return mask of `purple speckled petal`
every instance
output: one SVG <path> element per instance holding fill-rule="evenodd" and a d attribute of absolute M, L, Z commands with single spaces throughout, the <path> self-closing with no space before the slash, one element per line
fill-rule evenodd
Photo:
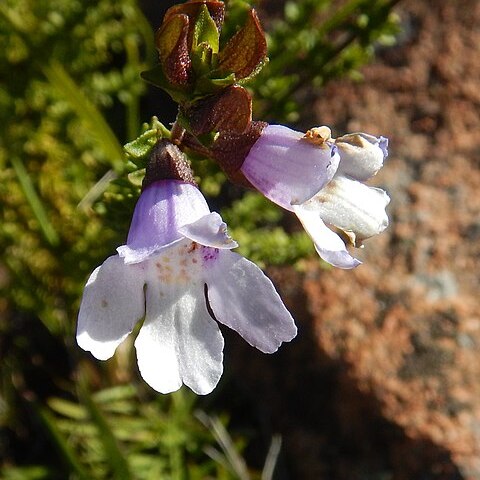
<path fill-rule="evenodd" d="M 155 390 L 162 393 L 168 393 L 179 389 L 183 383 L 196 393 L 201 395 L 210 393 L 218 383 L 223 370 L 223 351 L 224 341 L 218 326 L 208 313 L 204 292 L 204 283 L 200 271 L 200 261 L 184 271 L 181 266 L 191 255 L 185 245 L 165 250 L 160 257 L 144 262 L 147 273 L 146 304 L 146 319 L 135 342 L 139 370 L 145 381 Z"/>
<path fill-rule="evenodd" d="M 179 233 L 192 240 L 205 246 L 223 249 L 230 249 L 238 247 L 238 243 L 230 237 L 227 232 L 227 225 L 223 221 L 220 215 L 216 211 L 209 214 L 192 223 L 179 228 Z"/>
<path fill-rule="evenodd" d="M 124 258 L 125 264 L 137 263 L 147 259 L 161 250 L 177 242 L 183 238 L 178 229 L 187 224 L 193 223 L 210 212 L 205 199 L 200 191 L 194 185 L 175 180 L 164 180 L 153 183 L 143 191 L 136 205 L 126 245 L 121 246 L 117 248 L 119 255 Z"/>
<path fill-rule="evenodd" d="M 316 250 L 322 259 L 336 267 L 346 269 L 351 269 L 361 264 L 361 262 L 353 257 L 349 254 L 344 243 L 340 237 L 326 226 L 320 217 L 319 213 L 313 209 L 309 209 L 303 205 L 296 206 L 294 211 L 308 234 L 314 242 Z"/>
<path fill-rule="evenodd" d="M 217 252 L 216 257 L 205 263 L 204 277 L 208 288 L 208 300 L 217 320 L 236 331 L 250 344 L 265 353 L 273 353 L 278 349 L 282 342 L 290 341 L 296 336 L 297 330 L 293 319 L 281 300 L 272 283 L 254 263 L 233 252 L 222 250 Z"/>
<path fill-rule="evenodd" d="M 336 139 L 335 144 L 338 148 L 340 156 L 340 165 L 339 163 L 337 174 L 341 173 L 349 176 L 357 180 L 364 181 L 374 176 L 383 165 L 385 159 L 388 155 L 388 139 L 384 137 L 377 137 L 363 133 L 355 133 L 345 135 Z"/>
<path fill-rule="evenodd" d="M 104 360 L 112 357 L 116 348 L 132 330 L 137 321 L 143 317 L 145 303 L 143 289 L 145 281 L 145 273 L 141 265 L 125 265 L 123 261 L 117 254 L 106 259 L 102 265 L 96 268 L 89 278 L 85 287 L 79 313 L 77 331 L 77 342 L 81 348 L 92 353 L 97 359 Z"/>
<path fill-rule="evenodd" d="M 242 166 L 241 171 L 254 187 L 272 201 L 286 209 L 293 210 L 292 205 L 302 203 L 312 197 L 327 183 L 331 180 L 338 166 L 339 156 L 335 147 L 331 145 L 317 146 L 302 139 L 304 134 L 279 125 L 268 125 L 263 131 L 260 137 L 251 149 Z"/>

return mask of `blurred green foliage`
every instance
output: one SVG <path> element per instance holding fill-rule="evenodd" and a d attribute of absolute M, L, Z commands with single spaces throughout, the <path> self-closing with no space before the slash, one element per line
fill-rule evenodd
<path fill-rule="evenodd" d="M 267 34 L 270 63 L 255 80 L 251 88 L 255 91 L 256 109 L 261 119 L 291 122 L 298 122 L 301 111 L 299 101 L 316 89 L 320 90 L 328 81 L 347 75 L 357 79 L 361 78 L 358 68 L 373 58 L 377 46 L 393 45 L 398 28 L 398 17 L 392 13 L 392 7 L 400 0 L 353 0 L 338 2 L 326 0 L 285 1 L 282 16 L 275 17 L 267 27 Z"/>
<path fill-rule="evenodd" d="M 2 288 L 2 296 L 9 297 L 17 308 L 35 311 L 52 333 L 71 332 L 72 322 L 80 291 L 79 280 L 89 272 L 93 263 L 108 253 L 122 234 L 103 228 L 102 221 L 88 209 L 80 210 L 76 207 L 100 177 L 110 169 L 120 172 L 123 168 L 122 144 L 127 133 L 136 135 L 139 127 L 138 102 L 146 87 L 138 79 L 139 73 L 145 66 L 144 54 L 145 46 L 151 44 L 152 36 L 136 2 L 7 0 L 0 5 L 0 41 L 5 47 L 0 55 L 0 68 L 2 72 L 0 103 L 0 199 L 2 206 L 2 221 L 0 239 L 4 266 L 12 277 Z M 105 119 L 103 112 L 116 106 L 120 113 Z M 135 130 L 129 126 L 130 117 Z M 102 242 L 96 241 L 101 234 Z"/>
<path fill-rule="evenodd" d="M 183 391 L 168 398 L 148 395 L 132 386 L 118 387 L 118 364 L 105 368 L 89 362 L 74 344 L 76 315 L 85 279 L 126 237 L 148 150 L 158 136 L 169 134 L 156 118 L 142 128 L 141 101 L 147 91 L 139 73 L 156 65 L 152 29 L 134 0 L 2 0 L 0 7 L 0 155 L 0 251 L 0 455 L 0 477 L 5 479 L 84 478 L 178 478 L 247 478 L 236 447 L 224 454 L 213 448 L 223 424 L 211 422 L 208 430 L 192 417 L 196 402 Z M 347 74 L 359 78 L 358 68 L 373 57 L 376 45 L 392 43 L 397 26 L 391 10 L 397 0 L 301 0 L 284 2 L 266 22 L 270 62 L 249 86 L 255 99 L 256 118 L 295 123 L 301 116 L 300 100 L 330 80 Z M 254 192 L 245 192 L 226 183 L 224 175 L 212 162 L 193 159 L 193 166 L 201 187 L 216 211 L 220 209 L 242 254 L 262 264 L 291 264 L 314 253 L 311 243 L 290 216 Z M 240 24 L 251 1 L 229 0 L 224 36 L 231 35 Z M 86 384 L 100 392 L 90 395 L 87 386 L 79 388 L 74 379 L 82 371 Z M 30 443 L 35 438 L 38 452 L 18 453 Z M 147 136 L 123 150 L 122 145 L 133 140 L 141 133 Z M 156 115 L 167 124 L 174 119 L 163 117 L 160 109 Z M 122 368 L 132 370 L 130 359 Z M 56 445 L 54 452 L 44 445 Z"/>
<path fill-rule="evenodd" d="M 39 412 L 44 424 L 50 432 L 54 443 L 70 470 L 80 479 L 103 479 L 114 478 L 119 480 L 140 479 L 150 480 L 167 478 L 171 480 L 216 478 L 225 480 L 235 478 L 229 471 L 233 469 L 228 463 L 224 466 L 221 462 L 214 461 L 205 454 L 205 449 L 215 443 L 213 434 L 203 426 L 193 413 L 195 408 L 195 395 L 183 390 L 167 396 L 158 396 L 152 400 L 141 395 L 133 385 L 115 387 L 99 391 L 91 396 L 84 388 L 80 393 L 80 403 L 52 397 L 46 407 L 41 407 Z M 239 443 L 235 448 L 241 448 Z"/>

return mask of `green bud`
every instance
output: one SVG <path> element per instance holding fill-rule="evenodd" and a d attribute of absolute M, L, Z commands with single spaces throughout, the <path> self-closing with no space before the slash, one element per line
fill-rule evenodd
<path fill-rule="evenodd" d="M 195 22 L 193 33 L 193 37 L 192 50 L 195 51 L 202 44 L 208 47 L 215 55 L 219 50 L 219 31 L 206 5 L 202 5 L 198 16 Z"/>
<path fill-rule="evenodd" d="M 199 15 L 200 10 L 206 7 L 208 10 L 210 16 L 214 22 L 218 31 L 220 31 L 224 21 L 224 13 L 225 7 L 223 1 L 215 0 L 190 0 L 182 4 L 174 6 L 167 10 L 164 18 L 164 22 L 169 20 L 173 16 L 183 14 L 188 16 L 192 25 L 194 24 Z M 189 40 L 189 45 L 191 47 L 193 32 Z"/>

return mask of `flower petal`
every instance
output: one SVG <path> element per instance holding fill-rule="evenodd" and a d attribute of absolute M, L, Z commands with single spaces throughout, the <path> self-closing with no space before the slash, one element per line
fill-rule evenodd
<path fill-rule="evenodd" d="M 286 209 L 293 210 L 292 204 L 302 203 L 310 198 L 322 188 L 333 176 L 338 166 L 339 158 L 335 148 L 325 143 L 323 146 L 315 145 L 303 139 L 304 134 L 279 125 L 268 125 L 262 132 L 261 136 L 253 146 L 240 169 L 250 183 L 269 199 Z"/>
<path fill-rule="evenodd" d="M 388 218 L 385 209 L 390 200 L 386 192 L 378 188 L 369 187 L 357 181 L 341 176 L 335 176 L 331 182 L 314 197 L 304 204 L 304 206 L 317 212 L 324 222 L 334 226 L 348 233 L 352 232 L 357 240 L 361 241 L 382 232 L 388 225 Z"/>
<path fill-rule="evenodd" d="M 217 384 L 223 371 L 223 338 L 216 323 L 208 313 L 204 292 L 204 285 L 201 279 L 187 279 L 182 283 L 177 277 L 168 282 L 162 282 L 159 278 L 162 272 L 158 270 L 159 264 L 153 260 L 147 262 L 148 276 L 146 294 L 146 319 L 135 342 L 139 369 L 144 380 L 155 390 L 162 393 L 167 393 L 177 390 L 183 383 L 192 389 L 196 394 L 206 394 L 211 392 Z"/>
<path fill-rule="evenodd" d="M 97 359 L 104 360 L 112 357 L 116 348 L 132 330 L 134 326 L 144 315 L 144 295 L 143 291 L 144 279 L 144 271 L 140 265 L 125 265 L 120 256 L 116 255 L 108 258 L 101 266 L 96 268 L 89 278 L 85 287 L 79 313 L 77 331 L 77 341 L 80 347 L 91 352 Z"/>
<path fill-rule="evenodd" d="M 297 330 L 292 317 L 286 308 L 271 282 L 255 264 L 233 252 L 223 250 L 219 251 L 215 261 L 211 261 L 205 264 L 204 276 L 208 287 L 208 300 L 217 320 L 236 331 L 250 344 L 265 353 L 274 353 L 283 342 L 290 341 L 295 337 Z"/>
<path fill-rule="evenodd" d="M 304 205 L 297 205 L 294 211 L 301 222 L 307 233 L 311 237 L 314 242 L 315 246 L 317 252 L 323 260 L 338 268 L 349 269 L 357 266 L 362 263 L 349 254 L 344 243 L 340 237 L 326 226 L 322 220 L 318 211 L 309 208 Z"/>
<path fill-rule="evenodd" d="M 377 137 L 363 133 L 355 133 L 345 135 L 336 139 L 334 144 L 338 147 L 340 156 L 340 163 L 338 169 L 337 174 L 343 173 L 357 180 L 363 181 L 368 179 L 375 175 L 382 166 L 385 159 L 388 155 L 388 139 L 384 137 Z"/>
<path fill-rule="evenodd" d="M 202 245 L 212 247 L 224 249 L 230 249 L 238 247 L 238 243 L 231 238 L 227 232 L 227 226 L 218 213 L 213 212 L 192 223 L 179 228 L 179 233 L 192 240 Z"/>
<path fill-rule="evenodd" d="M 125 263 L 138 263 L 154 255 L 164 248 L 169 246 L 183 238 L 178 229 L 182 226 L 194 222 L 210 212 L 205 199 L 200 191 L 194 185 L 175 180 L 162 180 L 152 184 L 143 191 L 136 205 L 126 245 L 121 246 L 117 248 L 119 255 L 125 259 Z"/>

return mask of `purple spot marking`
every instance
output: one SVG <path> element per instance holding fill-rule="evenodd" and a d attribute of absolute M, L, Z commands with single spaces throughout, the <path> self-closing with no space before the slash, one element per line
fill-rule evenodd
<path fill-rule="evenodd" d="M 202 249 L 203 263 L 204 265 L 208 263 L 217 259 L 218 258 L 219 250 L 218 248 L 215 248 L 203 246 Z"/>

